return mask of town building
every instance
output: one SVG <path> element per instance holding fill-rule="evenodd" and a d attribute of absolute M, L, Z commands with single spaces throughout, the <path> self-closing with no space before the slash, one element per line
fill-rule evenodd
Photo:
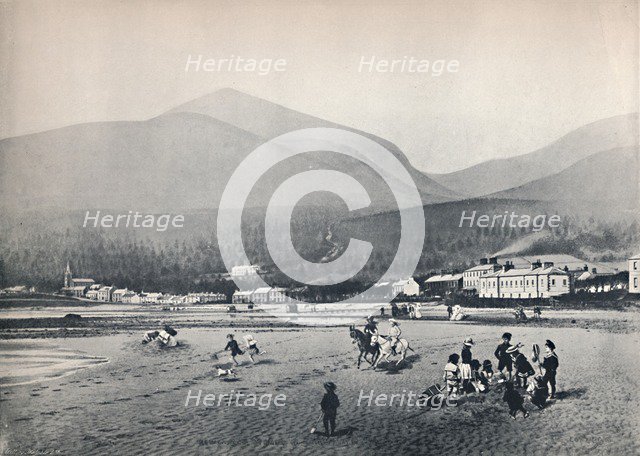
<path fill-rule="evenodd" d="M 83 285 L 77 285 L 69 288 L 65 290 L 68 294 L 74 297 L 78 297 L 79 298 L 84 297 L 88 290 L 88 287 Z"/>
<path fill-rule="evenodd" d="M 528 268 L 515 268 L 511 262 L 507 261 L 501 270 L 479 277 L 479 298 L 503 298 L 514 299 L 549 298 L 571 293 L 572 289 L 572 277 L 570 273 L 554 266 L 552 262 L 543 263 L 536 261 Z"/>
<path fill-rule="evenodd" d="M 269 293 L 271 289 L 270 287 L 260 287 L 255 290 L 252 295 L 252 302 L 256 304 L 265 303 L 269 302 Z"/>
<path fill-rule="evenodd" d="M 82 286 L 89 287 L 95 283 L 94 279 L 86 278 L 74 278 L 70 268 L 70 264 L 68 262 L 64 274 L 64 289 L 69 289 L 76 286 Z"/>
<path fill-rule="evenodd" d="M 427 279 L 424 284 L 426 293 L 433 295 L 440 295 L 461 290 L 463 286 L 463 273 L 456 273 L 454 274 L 445 274 L 435 275 Z"/>
<path fill-rule="evenodd" d="M 259 266 L 249 265 L 242 265 L 240 266 L 236 266 L 232 267 L 231 274 L 232 277 L 236 277 L 253 276 L 258 274 L 259 270 Z"/>
<path fill-rule="evenodd" d="M 252 303 L 252 299 L 253 291 L 235 291 L 232 297 L 232 303 L 237 304 L 247 304 Z"/>
<path fill-rule="evenodd" d="M 86 298 L 92 300 L 98 300 L 98 290 L 92 289 L 90 289 L 86 292 L 85 297 Z"/>
<path fill-rule="evenodd" d="M 160 302 L 160 301 L 163 297 L 163 293 L 148 293 L 144 295 L 143 300 L 144 303 L 152 304 L 156 304 Z"/>
<path fill-rule="evenodd" d="M 115 286 L 102 286 L 98 291 L 97 296 L 97 300 L 100 301 L 107 302 L 111 302 L 112 300 L 112 295 L 116 288 Z"/>
<path fill-rule="evenodd" d="M 640 254 L 630 257 L 628 261 L 629 279 L 629 288 L 628 286 L 629 293 L 640 293 Z"/>
<path fill-rule="evenodd" d="M 117 289 L 113 291 L 112 296 L 112 301 L 115 302 L 123 302 L 123 297 L 129 290 L 125 288 L 126 289 Z"/>
<path fill-rule="evenodd" d="M 483 276 L 500 270 L 502 266 L 498 264 L 496 256 L 489 258 L 481 258 L 479 264 L 464 271 L 463 274 L 463 290 L 472 293 L 477 293 L 479 286 L 479 279 Z"/>
<path fill-rule="evenodd" d="M 420 292 L 420 286 L 413 278 L 409 278 L 409 279 L 397 281 L 392 284 L 392 291 L 394 295 L 414 296 L 418 296 Z"/>

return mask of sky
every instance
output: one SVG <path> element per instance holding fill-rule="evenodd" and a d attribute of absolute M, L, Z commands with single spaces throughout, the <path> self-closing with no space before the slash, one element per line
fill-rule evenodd
<path fill-rule="evenodd" d="M 305 1 L 98 1 L 5 2 L 0 4 L 0 139 L 84 122 L 149 119 L 185 102 L 228 86 L 306 113 L 381 136 L 399 145 L 415 167 L 428 172 L 450 172 L 488 160 L 527 153 L 546 145 L 570 131 L 598 119 L 638 111 L 638 1 L 474 1 Z M 185 69 L 189 55 L 213 60 L 239 58 L 273 62 L 285 60 L 284 71 L 209 71 Z M 403 71 L 368 71 L 360 62 L 392 60 L 429 61 L 428 72 Z M 435 60 L 451 66 L 438 77 L 431 66 Z"/>

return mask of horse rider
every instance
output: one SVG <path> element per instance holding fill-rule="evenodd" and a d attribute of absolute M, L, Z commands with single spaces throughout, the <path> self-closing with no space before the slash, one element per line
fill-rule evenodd
<path fill-rule="evenodd" d="M 370 341 L 372 339 L 371 338 L 375 333 L 377 336 L 378 332 L 377 324 L 375 321 L 373 316 L 369 315 L 366 319 L 366 323 L 363 331 L 366 336 L 367 336 Z"/>
<path fill-rule="evenodd" d="M 395 348 L 399 340 L 401 334 L 401 330 L 399 324 L 395 319 L 391 318 L 389 321 L 390 325 L 388 333 L 388 337 L 391 344 L 392 355 L 397 355 Z"/>

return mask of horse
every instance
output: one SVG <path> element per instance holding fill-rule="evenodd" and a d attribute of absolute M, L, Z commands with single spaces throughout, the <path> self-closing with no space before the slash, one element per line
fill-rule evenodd
<path fill-rule="evenodd" d="M 392 353 L 392 345 L 390 340 L 383 336 L 379 336 L 374 334 L 371 339 L 371 346 L 377 345 L 380 349 L 380 354 L 373 365 L 374 370 L 382 358 L 389 362 L 389 357 Z M 396 345 L 396 351 L 401 355 L 400 359 L 396 362 L 396 366 L 400 364 L 406 357 L 407 350 L 415 351 L 409 346 L 408 340 L 401 338 Z"/>
<path fill-rule="evenodd" d="M 360 369 L 361 359 L 364 354 L 364 358 L 371 366 L 376 360 L 380 354 L 380 350 L 377 344 L 373 345 L 370 342 L 370 337 L 358 329 L 356 329 L 354 325 L 351 325 L 349 329 L 350 329 L 350 336 L 352 339 L 352 343 L 357 343 L 359 351 L 359 354 L 357 362 L 357 368 Z M 367 354 L 371 354 L 371 362 L 367 358 Z"/>

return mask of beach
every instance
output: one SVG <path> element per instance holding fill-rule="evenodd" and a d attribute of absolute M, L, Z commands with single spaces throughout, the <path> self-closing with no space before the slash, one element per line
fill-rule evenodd
<path fill-rule="evenodd" d="M 108 360 L 60 377 L 27 384 L 1 387 L 0 420 L 3 429 L 0 448 L 6 455 L 37 451 L 46 454 L 137 454 L 181 452 L 211 454 L 362 454 L 366 451 L 433 454 L 585 454 L 637 454 L 640 450 L 640 402 L 637 391 L 640 368 L 637 351 L 639 337 L 637 331 L 616 331 L 613 324 L 594 328 L 555 326 L 548 319 L 546 326 L 435 321 L 400 321 L 404 336 L 414 350 L 398 368 L 384 364 L 375 372 L 364 363 L 359 371 L 356 367 L 357 351 L 346 326 L 326 328 L 298 327 L 177 327 L 179 346 L 170 350 L 142 344 L 140 330 L 126 330 L 98 336 L 45 338 L 30 340 L 41 349 L 60 350 Z M 442 370 L 450 353 L 459 353 L 464 337 L 473 337 L 476 343 L 472 350 L 474 358 L 495 360 L 492 354 L 504 330 L 514 333 L 513 342 L 523 342 L 523 352 L 530 357 L 532 344 L 554 340 L 560 360 L 557 397 L 541 412 L 525 401 L 530 417 L 512 420 L 502 399 L 503 385 L 492 384 L 488 392 L 460 398 L 456 406 L 444 406 L 438 410 L 398 404 L 378 405 L 367 396 L 420 393 L 434 383 L 442 383 Z M 217 369 L 232 367 L 228 355 L 222 353 L 229 331 L 240 341 L 243 334 L 252 333 L 265 353 L 252 364 L 246 355 L 238 357 L 242 365 L 235 368 L 235 376 L 217 377 Z M 317 420 L 325 381 L 336 382 L 340 404 L 336 437 L 309 433 Z M 236 395 L 270 397 L 270 407 L 245 406 L 242 401 L 205 406 L 193 397 Z M 6 339 L 0 342 L 1 353 L 19 350 L 26 341 Z M 637 320 L 637 314 L 629 311 L 616 317 L 593 318 L 589 321 Z M 272 403 L 277 394 L 287 398 L 277 406 Z"/>

